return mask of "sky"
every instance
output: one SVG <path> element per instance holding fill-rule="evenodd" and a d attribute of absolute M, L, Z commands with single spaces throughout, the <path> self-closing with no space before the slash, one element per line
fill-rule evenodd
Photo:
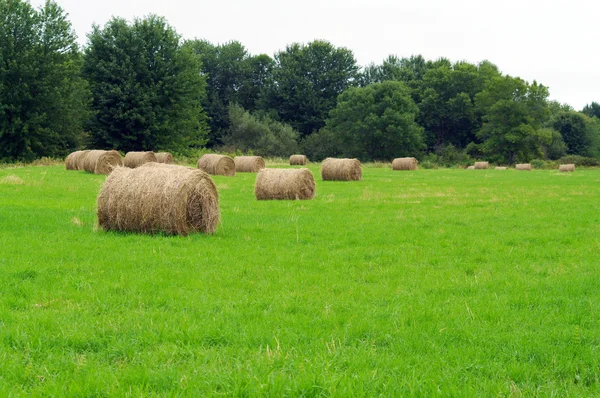
<path fill-rule="evenodd" d="M 131 20 L 151 14 L 162 15 L 186 39 L 205 39 L 215 44 L 236 40 L 241 42 L 251 54 L 265 53 L 271 55 L 294 42 L 307 43 L 315 39 L 329 40 L 334 45 L 351 49 L 360 65 L 377 64 L 389 55 L 402 57 L 421 54 L 427 59 L 447 58 L 454 62 L 462 60 L 477 63 L 486 59 L 496 64 L 503 73 L 530 81 L 536 80 L 549 87 L 551 99 L 566 103 L 579 110 L 592 101 L 600 102 L 600 52 L 597 45 L 600 41 L 600 24 L 597 17 L 600 3 L 589 0 L 420 0 L 301 0 L 295 1 L 266 0 L 56 0 L 67 13 L 82 45 L 93 23 L 103 26 L 113 15 Z M 31 0 L 32 6 L 41 6 L 46 0 Z"/>

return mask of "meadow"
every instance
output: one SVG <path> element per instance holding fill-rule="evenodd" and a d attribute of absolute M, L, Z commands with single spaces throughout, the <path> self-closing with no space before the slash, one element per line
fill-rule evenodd
<path fill-rule="evenodd" d="M 317 195 L 313 201 L 255 201 L 253 190 L 255 173 L 213 178 L 219 190 L 222 222 L 215 234 L 180 237 L 104 232 L 96 228 L 96 197 L 106 176 L 64 170 L 64 166 L 0 168 L 0 396 L 408 396 L 587 396 L 600 395 L 600 169 L 579 169 L 574 173 L 443 169 L 401 173 L 390 168 L 364 167 L 362 182 L 321 182 L 318 165 L 310 165 L 317 181 Z"/>

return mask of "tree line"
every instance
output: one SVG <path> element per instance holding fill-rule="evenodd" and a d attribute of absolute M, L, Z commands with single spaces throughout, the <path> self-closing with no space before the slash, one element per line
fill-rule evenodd
<path fill-rule="evenodd" d="M 578 112 L 568 105 L 549 100 L 548 87 L 504 74 L 492 62 L 452 62 L 448 59 L 428 60 L 419 55 L 406 58 L 390 56 L 381 63 L 360 67 L 351 50 L 318 39 L 306 44 L 293 43 L 272 56 L 250 54 L 239 41 L 215 45 L 205 40 L 184 40 L 164 18 L 153 15 L 130 22 L 116 16 L 103 26 L 93 26 L 82 49 L 63 9 L 51 0 L 38 10 L 23 0 L 0 0 L 0 160 L 8 161 L 63 156 L 72 150 L 88 147 L 123 150 L 167 150 L 186 155 L 205 147 L 228 152 L 247 151 L 266 156 L 286 156 L 301 151 L 316 161 L 328 156 L 356 157 L 365 161 L 388 161 L 398 156 L 435 157 L 452 162 L 468 157 L 509 164 L 537 159 L 559 159 L 567 154 L 600 159 L 600 104 L 593 102 Z"/>

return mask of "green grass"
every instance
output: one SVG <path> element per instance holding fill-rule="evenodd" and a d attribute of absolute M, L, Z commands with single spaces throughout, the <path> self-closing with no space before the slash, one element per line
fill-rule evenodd
<path fill-rule="evenodd" d="M 600 170 L 579 170 L 575 173 L 498 171 L 428 170 L 398 173 L 386 168 L 364 168 L 362 182 L 322 182 L 316 166 L 317 194 L 314 201 L 255 201 L 253 194 L 254 174 L 214 178 L 220 192 L 222 224 L 214 236 L 166 237 L 96 231 L 95 198 L 105 178 L 55 167 L 0 168 L 0 395 L 83 396 L 264 396 L 418 396 L 600 395 Z"/>

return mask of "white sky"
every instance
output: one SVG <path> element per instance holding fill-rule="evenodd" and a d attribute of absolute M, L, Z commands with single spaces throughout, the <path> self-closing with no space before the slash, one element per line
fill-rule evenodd
<path fill-rule="evenodd" d="M 294 42 L 306 43 L 315 39 L 324 39 L 352 50 L 359 64 L 379 63 L 390 54 L 405 56 L 421 54 L 427 59 L 448 58 L 452 61 L 464 60 L 475 63 L 487 59 L 496 64 L 502 72 L 531 81 L 535 79 L 550 88 L 551 98 L 569 104 L 578 110 L 591 101 L 600 102 L 600 24 L 598 18 L 600 3 L 590 0 L 412 0 L 299 0 L 293 1 L 255 0 L 56 0 L 67 12 L 82 44 L 93 23 L 104 25 L 113 15 L 131 19 L 152 13 L 164 16 L 183 37 L 206 39 L 216 44 L 238 39 L 252 54 L 266 53 L 270 55 Z M 30 0 L 35 7 L 40 6 L 45 0 Z"/>

